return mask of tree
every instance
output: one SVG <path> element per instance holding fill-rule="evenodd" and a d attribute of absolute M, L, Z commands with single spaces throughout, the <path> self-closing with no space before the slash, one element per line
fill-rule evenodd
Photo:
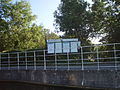
<path fill-rule="evenodd" d="M 32 14 L 29 3 L 26 1 L 21 1 L 13 3 L 12 0 L 1 0 L 0 5 L 0 51 L 11 50 L 16 50 L 14 49 L 21 50 L 22 50 L 34 48 L 43 47 L 43 45 L 45 45 L 45 43 L 43 44 L 42 38 L 43 36 L 42 31 L 43 27 L 42 26 L 38 26 L 32 23 L 35 19 L 36 18 L 34 14 L 33 16 Z"/>
<path fill-rule="evenodd" d="M 89 43 L 89 39 L 88 39 L 92 29 L 90 28 L 89 19 L 91 14 L 90 14 L 89 10 L 87 10 L 89 4 L 83 0 L 61 0 L 61 4 L 59 5 L 58 10 L 57 9 L 54 13 L 55 20 L 55 24 L 56 28 L 58 28 L 60 31 L 65 32 L 65 36 L 63 37 L 68 38 L 78 38 L 84 45 Z"/>
<path fill-rule="evenodd" d="M 108 20 L 105 22 L 107 23 L 106 26 L 107 28 L 106 29 L 108 32 L 107 31 L 108 35 L 104 38 L 108 41 L 106 42 L 113 43 L 120 43 L 120 37 L 119 39 L 120 31 L 120 1 L 118 0 L 112 0 L 108 2 L 108 6 L 109 5 L 106 9 L 110 10 L 109 11 L 109 13 Z"/>
<path fill-rule="evenodd" d="M 60 38 L 56 33 L 52 32 L 51 33 L 49 29 L 43 29 L 43 31 L 41 31 L 45 34 L 44 35 L 45 40 L 54 39 L 59 39 Z"/>
<path fill-rule="evenodd" d="M 104 41 L 106 43 L 120 43 L 120 37 L 119 39 L 120 29 L 120 1 L 118 0 L 97 0 L 97 2 L 96 0 L 92 6 L 92 9 L 91 10 L 93 15 L 91 16 L 93 16 L 93 20 L 92 24 L 94 29 L 94 33 L 95 31 L 96 33 L 101 35 L 104 37 L 99 41 L 103 42 Z"/>

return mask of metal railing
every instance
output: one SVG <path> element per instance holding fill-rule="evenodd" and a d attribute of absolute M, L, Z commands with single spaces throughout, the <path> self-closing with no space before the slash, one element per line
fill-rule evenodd
<path fill-rule="evenodd" d="M 78 53 L 59 53 L 49 54 L 48 55 L 47 50 L 38 50 L 32 51 L 18 52 L 0 53 L 0 70 L 36 70 L 120 70 L 120 43 L 115 43 L 111 44 L 103 44 L 97 45 L 85 46 L 81 46 Z"/>

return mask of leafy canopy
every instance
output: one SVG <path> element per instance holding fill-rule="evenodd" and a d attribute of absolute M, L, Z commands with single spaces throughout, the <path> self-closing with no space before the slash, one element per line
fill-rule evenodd
<path fill-rule="evenodd" d="M 1 0 L 0 5 L 0 52 L 4 51 L 13 50 L 23 50 L 35 48 L 45 48 L 45 37 L 44 39 L 45 33 L 43 31 L 43 26 L 39 26 L 32 22 L 36 19 L 36 16 L 32 14 L 32 12 L 29 4 L 26 0 L 25 2 L 24 0 L 13 3 L 12 0 Z"/>
<path fill-rule="evenodd" d="M 120 0 L 93 0 L 93 4 L 91 5 L 86 2 L 83 0 L 61 0 L 61 3 L 58 8 L 54 13 L 55 21 L 55 25 L 56 29 L 66 33 L 65 34 L 64 37 L 67 38 L 75 38 L 73 37 L 79 38 L 83 45 L 84 45 L 88 44 L 89 40 L 89 38 L 100 37 L 102 37 L 101 42 L 110 43 L 119 43 L 120 41 L 119 35 L 120 33 Z"/>
<path fill-rule="evenodd" d="M 88 10 L 87 12 L 88 5 L 90 5 L 86 2 L 82 0 L 61 0 L 61 4 L 59 5 L 58 10 L 57 9 L 54 13 L 55 21 L 55 25 L 57 29 L 58 27 L 58 30 L 65 32 L 65 37 L 68 38 L 79 38 L 79 39 L 82 43 L 83 44 L 88 43 L 89 40 L 88 40 L 90 33 L 92 29 L 88 28 L 90 27 L 89 20 L 90 14 Z"/>

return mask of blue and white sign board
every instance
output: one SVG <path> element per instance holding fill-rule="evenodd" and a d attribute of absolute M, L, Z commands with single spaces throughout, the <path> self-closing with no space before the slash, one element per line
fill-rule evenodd
<path fill-rule="evenodd" d="M 48 47 L 48 51 L 49 53 L 53 53 L 54 51 L 54 43 L 50 43 L 46 46 Z"/>
<path fill-rule="evenodd" d="M 58 42 L 60 43 L 55 43 L 55 48 L 54 48 L 56 53 L 61 53 L 62 51 L 62 43 Z"/>
<path fill-rule="evenodd" d="M 63 42 L 63 53 L 71 52 L 70 51 L 70 43 L 68 42 Z"/>
<path fill-rule="evenodd" d="M 47 40 L 47 45 L 48 53 L 63 53 L 74 52 L 78 52 L 78 48 L 80 47 L 80 41 L 77 40 L 79 39 L 59 39 L 55 40 Z"/>
<path fill-rule="evenodd" d="M 75 43 L 77 42 L 71 42 L 71 52 L 77 52 L 78 50 L 78 44 Z"/>

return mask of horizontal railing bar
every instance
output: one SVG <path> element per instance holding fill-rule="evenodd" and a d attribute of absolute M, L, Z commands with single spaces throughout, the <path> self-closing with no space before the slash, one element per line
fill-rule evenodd
<path fill-rule="evenodd" d="M 105 51 L 99 51 L 98 53 L 110 52 L 114 52 L 114 50 L 109 50 Z M 95 51 L 93 52 L 83 52 L 83 54 L 92 54 L 97 52 Z M 119 49 L 119 51 L 120 51 L 120 50 Z"/>
<path fill-rule="evenodd" d="M 120 46 L 119 48 L 120 43 L 112 43 L 110 44 L 101 44 L 86 46 L 81 46 L 79 50 L 79 52 L 71 53 L 52 53 L 50 54 L 46 51 L 48 50 L 39 50 L 21 51 L 0 53 L 0 70 L 4 69 L 10 69 L 12 68 L 17 69 L 21 68 L 26 70 L 28 69 L 32 69 L 36 70 L 36 67 L 40 69 L 46 70 L 49 69 L 57 70 L 58 69 L 63 69 L 63 68 L 68 70 L 72 68 L 72 69 L 79 68 L 80 70 L 89 69 L 94 69 L 98 70 L 103 69 L 109 69 L 113 68 L 117 70 L 118 69 L 120 70 L 120 68 L 118 68 L 116 67 L 120 67 Z M 98 48 L 102 46 L 108 47 L 109 48 L 102 49 Z"/>
<path fill-rule="evenodd" d="M 44 62 L 44 60 L 42 59 L 36 59 L 36 62 Z"/>
<path fill-rule="evenodd" d="M 33 51 L 38 52 L 40 52 L 38 51 L 43 52 L 43 50 L 34 50 L 32 51 L 22 51 L 14 52 L 10 52 L 0 53 L 2 55 L 3 54 L 7 54 L 12 53 L 10 54 L 15 54 L 19 53 L 19 54 L 23 53 L 24 54 L 26 52 L 35 52 Z M 45 51 L 47 51 L 46 49 Z"/>
<path fill-rule="evenodd" d="M 100 59 L 98 60 L 110 59 L 111 60 L 112 59 L 116 59 L 113 57 L 109 57 L 105 58 L 92 58 L 90 59 L 86 58 L 82 59 L 87 61 L 88 60 L 95 60 Z"/>
<path fill-rule="evenodd" d="M 108 52 L 114 52 L 114 50 L 109 50 L 105 51 L 100 51 L 97 53 Z M 92 54 L 97 52 L 95 51 L 93 52 L 83 52 L 83 54 Z M 120 51 L 120 50 L 115 50 L 116 52 Z"/>
<path fill-rule="evenodd" d="M 102 67 L 116 67 L 114 66 L 99 66 Z"/>
<path fill-rule="evenodd" d="M 69 63 L 70 65 L 74 64 L 75 65 L 82 65 L 82 63 Z"/>
<path fill-rule="evenodd" d="M 119 45 L 120 43 L 112 43 L 110 44 L 97 44 L 86 46 L 81 46 L 82 48 L 87 47 L 91 47 L 100 46 L 104 46 L 115 45 L 113 44 Z"/>
<path fill-rule="evenodd" d="M 44 57 L 44 55 L 36 55 L 36 57 Z"/>
<path fill-rule="evenodd" d="M 57 63 L 58 65 L 62 64 L 63 65 L 67 65 L 67 63 Z"/>

